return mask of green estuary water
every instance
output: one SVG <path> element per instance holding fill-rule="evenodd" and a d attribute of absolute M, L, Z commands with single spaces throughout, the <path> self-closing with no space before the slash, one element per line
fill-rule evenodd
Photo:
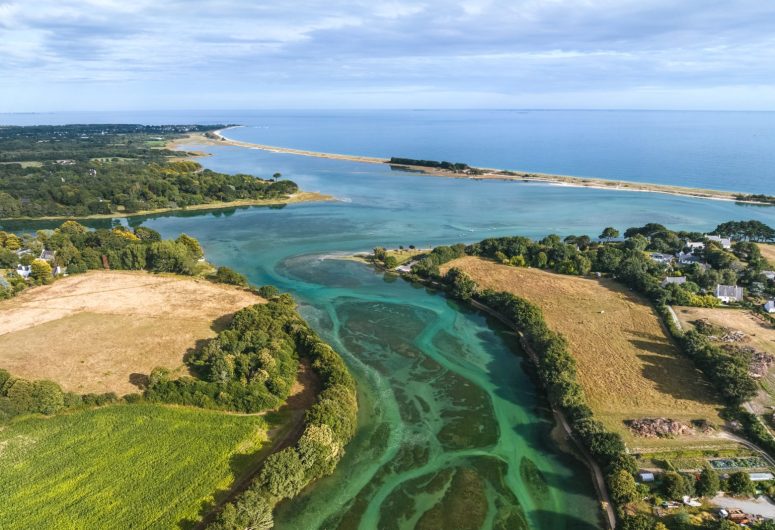
<path fill-rule="evenodd" d="M 724 220 L 755 218 L 775 225 L 773 210 L 682 197 L 507 182 L 483 182 L 393 173 L 387 168 L 282 155 L 228 147 L 206 148 L 215 154 L 201 162 L 214 170 L 264 175 L 279 171 L 308 191 L 317 190 L 337 196 L 336 202 L 176 214 L 128 221 L 132 224 L 144 223 L 168 237 L 184 232 L 200 239 L 211 262 L 236 268 L 256 284 L 270 283 L 293 294 L 310 324 L 343 355 L 358 381 L 360 413 L 359 431 L 335 473 L 279 507 L 276 519 L 279 529 L 482 529 L 589 530 L 600 527 L 600 512 L 588 470 L 552 438 L 553 422 L 511 334 L 481 315 L 439 295 L 341 257 L 378 246 L 415 245 L 425 247 L 443 243 L 470 242 L 498 235 L 597 234 L 607 225 L 623 228 L 655 221 L 678 229 L 708 230 Z M 7 223 L 2 228 L 15 229 L 26 227 Z"/>

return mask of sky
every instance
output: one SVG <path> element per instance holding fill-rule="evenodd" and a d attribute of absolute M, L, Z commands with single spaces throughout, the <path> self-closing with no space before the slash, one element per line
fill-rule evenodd
<path fill-rule="evenodd" d="M 208 0 L 0 0 L 0 112 L 34 112 L 70 110 L 413 108 L 529 108 L 775 110 L 775 3 L 768 0 L 573 0 L 468 0 L 464 1 L 342 0 Z"/>

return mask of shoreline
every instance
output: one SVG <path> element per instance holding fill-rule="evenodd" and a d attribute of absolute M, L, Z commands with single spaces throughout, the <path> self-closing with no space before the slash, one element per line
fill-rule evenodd
<path fill-rule="evenodd" d="M 125 218 L 154 215 L 166 213 L 195 211 L 202 210 L 225 210 L 230 208 L 264 206 L 282 206 L 290 204 L 305 202 L 323 202 L 335 200 L 333 196 L 316 192 L 306 192 L 302 191 L 291 195 L 284 199 L 251 199 L 226 202 L 207 203 L 177 208 L 164 208 L 134 212 L 119 212 L 108 214 L 95 214 L 84 216 L 52 216 L 0 218 L 0 221 L 32 221 L 79 220 Z"/>
<path fill-rule="evenodd" d="M 470 167 L 483 173 L 472 175 L 419 166 L 390 164 L 390 160 L 385 158 L 313 151 L 252 143 L 230 139 L 224 136 L 223 132 L 240 126 L 235 126 L 211 132 L 218 140 L 206 136 L 202 133 L 193 133 L 169 143 L 171 149 L 187 143 L 195 143 L 201 145 L 226 145 L 277 153 L 371 164 L 385 165 L 415 173 L 438 177 L 477 180 L 493 180 L 523 182 L 534 182 L 553 185 L 608 190 L 653 193 L 712 200 L 718 200 L 765 206 L 773 206 L 773 204 L 761 201 L 737 199 L 737 195 L 748 195 L 743 193 L 673 185 L 659 184 L 576 176 L 479 167 Z M 198 152 L 193 156 L 204 156 Z"/>

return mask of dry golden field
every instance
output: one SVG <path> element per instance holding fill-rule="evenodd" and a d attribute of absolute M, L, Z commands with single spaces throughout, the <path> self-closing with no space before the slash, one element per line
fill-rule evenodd
<path fill-rule="evenodd" d="M 775 328 L 758 316 L 745 309 L 706 308 L 675 306 L 674 310 L 683 328 L 687 330 L 694 327 L 693 322 L 700 319 L 707 319 L 711 324 L 732 330 L 742 331 L 749 339 L 743 343 L 775 355 Z"/>
<path fill-rule="evenodd" d="M 0 302 L 0 366 L 15 375 L 30 379 L 49 379 L 57 382 L 66 390 L 80 393 L 113 391 L 120 395 L 139 390 L 132 382 L 141 374 L 147 375 L 157 365 L 184 372 L 183 357 L 187 351 L 197 347 L 199 341 L 212 337 L 227 324 L 230 316 L 240 308 L 263 301 L 247 291 L 194 278 L 125 271 L 94 271 L 59 280 L 48 286 L 31 288 L 13 299 Z"/>
<path fill-rule="evenodd" d="M 775 244 L 762 244 L 757 244 L 761 252 L 763 257 L 773 266 L 775 266 Z"/>
<path fill-rule="evenodd" d="M 611 429 L 621 433 L 630 446 L 647 447 L 702 445 L 713 440 L 699 435 L 670 440 L 636 438 L 630 434 L 623 422 L 629 419 L 652 417 L 666 417 L 687 422 L 696 419 L 706 419 L 718 425 L 724 424 L 718 415 L 721 405 L 713 396 L 713 391 L 689 360 L 682 356 L 669 339 L 652 307 L 641 297 L 613 281 L 555 274 L 537 269 L 512 267 L 474 257 L 464 257 L 442 266 L 442 272 L 456 266 L 469 274 L 481 287 L 510 292 L 526 299 L 540 307 L 550 328 L 564 335 L 577 362 L 580 383 L 596 416 Z"/>

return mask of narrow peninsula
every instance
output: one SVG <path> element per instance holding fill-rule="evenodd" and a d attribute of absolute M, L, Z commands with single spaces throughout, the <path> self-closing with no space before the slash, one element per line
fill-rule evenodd
<path fill-rule="evenodd" d="M 193 131 L 172 145 L 228 145 L 271 152 L 372 164 L 386 164 L 397 170 L 403 170 L 431 176 L 451 178 L 463 178 L 475 180 L 498 180 L 542 183 L 578 187 L 637 192 L 649 192 L 705 199 L 730 201 L 762 205 L 775 205 L 775 197 L 759 194 L 650 183 L 534 172 L 469 166 L 468 164 L 443 162 L 394 157 L 388 158 L 322 152 L 259 144 L 230 139 L 223 135 L 224 131 L 240 126 L 231 126 L 206 132 Z"/>

